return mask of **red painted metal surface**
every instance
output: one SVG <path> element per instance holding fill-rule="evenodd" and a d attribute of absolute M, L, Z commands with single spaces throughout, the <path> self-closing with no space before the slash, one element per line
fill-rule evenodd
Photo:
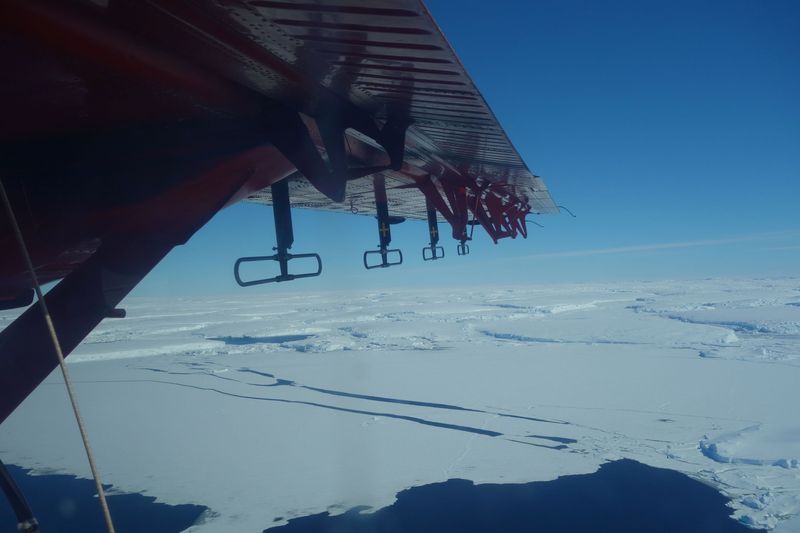
<path fill-rule="evenodd" d="M 65 278 L 47 297 L 67 354 L 173 246 L 183 243 L 222 207 L 243 199 L 270 204 L 269 185 L 286 178 L 294 206 L 375 215 L 372 173 L 384 182 L 391 215 L 427 220 L 427 205 L 433 206 L 463 246 L 478 222 L 494 240 L 526 234 L 525 214 L 557 211 L 543 182 L 529 171 L 423 4 L 418 0 L 6 0 L 0 3 L 0 61 L 4 74 L 0 86 L 0 171 L 42 283 Z M 53 367 L 56 360 L 38 340 L 42 325 L 33 307 L 0 335 L 0 420 L 7 416 Z M 4 212 L 0 219 L 0 303 L 24 302 L 31 286 Z"/>
<path fill-rule="evenodd" d="M 0 132 L 3 150 L 33 158 L 48 157 L 64 139 L 136 130 L 143 134 L 184 121 L 240 120 L 257 115 L 267 99 L 302 112 L 313 142 L 324 156 L 326 148 L 316 124 L 324 116 L 343 116 L 364 131 L 397 116 L 412 124 L 406 136 L 403 168 L 384 171 L 392 213 L 410 218 L 426 219 L 425 197 L 446 196 L 450 201 L 449 213 L 439 198 L 434 204 L 459 238 L 464 234 L 467 215 L 471 212 L 494 239 L 515 235 L 521 222 L 511 222 L 485 187 L 478 192 L 477 181 L 504 185 L 504 201 L 538 213 L 556 210 L 543 183 L 529 172 L 424 6 L 417 0 L 306 2 L 254 0 L 115 0 L 110 2 L 9 0 L 0 6 L 0 57 L 5 71 L 16 74 L 3 80 L 0 102 L 5 120 Z M 137 226 L 145 233 L 162 215 L 131 193 L 132 201 L 103 195 L 102 188 L 87 180 L 99 201 L 71 209 L 35 201 L 43 185 L 59 176 L 59 166 L 26 165 L 18 161 L 0 168 L 19 204 L 28 208 L 21 216 L 44 280 L 58 279 L 86 259 L 117 225 Z M 128 144 L 131 151 L 143 150 L 139 156 L 172 167 L 173 173 L 149 200 L 231 158 L 235 160 L 258 144 L 257 139 L 209 158 L 205 165 L 179 168 L 188 153 L 207 153 L 215 138 L 208 134 L 202 141 L 180 140 L 175 147 L 164 137 L 161 150 L 140 146 L 136 139 L 122 137 L 117 146 Z M 290 186 L 295 206 L 373 214 L 370 177 L 348 182 L 345 202 L 337 204 L 296 174 Z M 280 156 L 262 151 L 260 161 L 250 161 L 253 178 L 241 191 L 253 201 L 270 203 L 267 184 L 288 174 L 285 163 L 272 165 Z M 350 158 L 367 167 L 386 164 L 385 148 L 369 136 L 348 129 L 347 146 Z M 0 294 L 29 284 L 12 253 L 0 265 Z M 103 178 L 90 160 L 97 155 L 86 149 L 84 161 L 74 156 L 66 163 L 76 171 L 93 170 L 97 180 L 115 180 L 114 165 L 126 166 L 129 157 L 110 158 Z M 190 207 L 197 190 L 184 184 L 179 205 Z M 465 182 L 471 194 L 490 195 L 473 205 L 465 205 Z M 8 231 L 1 231 L 0 250 L 9 251 Z M 412 185 L 424 182 L 425 195 Z"/>

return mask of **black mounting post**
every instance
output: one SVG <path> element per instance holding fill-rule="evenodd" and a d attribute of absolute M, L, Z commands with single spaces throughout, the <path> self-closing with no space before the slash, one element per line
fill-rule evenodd
<path fill-rule="evenodd" d="M 31 509 L 24 496 L 6 468 L 4 464 L 0 460 L 0 487 L 6 496 L 16 517 L 18 522 L 17 529 L 24 533 L 39 533 L 38 523 Z"/>
<path fill-rule="evenodd" d="M 317 276 L 321 274 L 322 264 L 319 254 L 314 253 L 300 254 L 292 254 L 288 252 L 294 241 L 288 180 L 284 179 L 271 185 L 271 189 L 277 246 L 272 249 L 278 252 L 270 256 L 243 257 L 237 260 L 234 267 L 234 275 L 238 284 L 243 287 L 274 282 L 291 281 L 297 279 Z M 274 277 L 247 281 L 243 281 L 240 275 L 240 267 L 242 263 L 256 262 L 275 261 L 279 263 L 280 275 Z M 288 270 L 289 261 L 300 258 L 314 258 L 317 263 L 317 271 L 301 274 L 290 274 Z"/>
<path fill-rule="evenodd" d="M 406 219 L 398 217 L 390 217 L 388 211 L 388 202 L 385 184 L 385 178 L 381 175 L 374 176 L 374 191 L 380 244 L 377 251 L 365 251 L 363 255 L 363 263 L 366 269 L 383 268 L 402 264 L 403 258 L 401 250 L 388 248 L 391 241 L 391 224 L 401 222 Z M 376 254 L 380 254 L 381 262 L 371 265 L 368 262 L 368 256 Z M 398 255 L 398 259 L 394 261 L 390 261 L 388 257 L 390 253 Z"/>
<path fill-rule="evenodd" d="M 444 257 L 445 255 L 444 248 L 441 246 L 437 246 L 439 240 L 438 221 L 436 210 L 429 200 L 426 197 L 426 205 L 428 225 L 428 229 L 430 237 L 430 245 L 423 248 L 422 252 L 424 261 L 436 260 Z M 429 256 L 426 252 L 430 252 Z"/>
<path fill-rule="evenodd" d="M 465 227 L 464 232 L 459 240 L 459 244 L 457 246 L 457 252 L 459 256 L 470 255 L 470 248 L 466 241 L 472 240 L 472 236 L 474 231 L 474 226 L 481 224 L 476 218 L 472 218 L 474 219 L 468 221 L 466 225 L 470 227 L 469 236 Z"/>

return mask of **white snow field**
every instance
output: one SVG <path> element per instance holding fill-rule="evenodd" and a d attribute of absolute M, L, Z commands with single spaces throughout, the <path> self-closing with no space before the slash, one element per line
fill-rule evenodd
<path fill-rule="evenodd" d="M 120 491 L 144 493 L 166 503 L 198 503 L 212 509 L 190 532 L 259 531 L 297 516 L 327 511 L 338 513 L 361 504 L 376 509 L 392 503 L 397 492 L 413 486 L 459 477 L 483 483 L 536 481 L 595 471 L 601 463 L 623 457 L 683 472 L 731 496 L 736 518 L 751 526 L 800 531 L 800 279 L 793 278 L 355 292 L 240 295 L 225 298 L 128 299 L 128 318 L 105 321 L 69 359 L 104 480 Z M 59 374 L 55 373 L 0 428 L 0 452 L 4 461 L 40 471 L 90 476 Z M 4 312 L 0 326 L 13 318 Z"/>

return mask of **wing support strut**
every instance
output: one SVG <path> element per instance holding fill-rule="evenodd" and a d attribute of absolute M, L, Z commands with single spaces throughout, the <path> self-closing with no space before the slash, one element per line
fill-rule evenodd
<path fill-rule="evenodd" d="M 429 175 L 425 180 L 417 182 L 417 186 L 426 198 L 426 207 L 428 211 L 429 226 L 431 219 L 431 209 L 435 210 L 433 214 L 435 220 L 435 211 L 439 212 L 451 225 L 453 238 L 460 242 L 457 247 L 457 255 L 469 255 L 469 246 L 465 243 L 472 238 L 467 233 L 467 226 L 472 223 L 467 219 L 469 211 L 467 197 L 467 187 L 450 179 L 439 179 L 439 188 Z M 430 260 L 435 258 L 426 259 L 426 247 L 423 251 L 423 259 Z M 431 248 L 435 248 L 436 243 L 431 240 Z M 440 193 L 440 187 L 444 194 Z"/>
<path fill-rule="evenodd" d="M 237 260 L 234 266 L 234 275 L 237 283 L 243 287 L 274 282 L 283 282 L 298 279 L 319 276 L 322 271 L 322 261 L 318 253 L 292 254 L 288 252 L 294 241 L 288 179 L 284 179 L 271 185 L 271 189 L 277 246 L 273 248 L 277 253 L 270 256 L 244 257 Z M 280 269 L 280 274 L 274 277 L 245 281 L 241 278 L 240 269 L 243 263 L 274 261 L 278 262 Z M 288 265 L 291 260 L 314 258 L 317 264 L 316 271 L 299 274 L 289 274 Z"/>
<path fill-rule="evenodd" d="M 64 354 L 69 354 L 109 313 L 167 253 L 176 243 L 153 239 L 120 238 L 106 241 L 93 255 L 46 294 L 45 299 Z M 19 404 L 56 368 L 58 361 L 44 318 L 37 306 L 31 306 L 0 334 L 0 391 L 0 422 L 4 421 Z"/>
<path fill-rule="evenodd" d="M 149 225 L 130 229 L 121 224 L 107 235 L 94 253 L 64 278 L 44 296 L 64 357 L 68 356 L 87 335 L 106 317 L 118 314 L 114 311 L 120 302 L 173 247 L 184 243 L 205 223 L 243 189 L 251 175 L 248 170 L 250 151 L 241 155 L 202 173 L 146 202 L 131 208 L 129 212 L 131 217 L 137 216 L 139 210 L 150 214 Z M 43 315 L 35 305 L 27 309 L 0 333 L 0 406 L 0 425 L 58 365 L 58 358 Z M 172 207 L 183 200 L 183 208 L 177 211 Z"/>
<path fill-rule="evenodd" d="M 499 239 L 508 237 L 515 238 L 519 234 L 527 238 L 526 216 L 530 213 L 530 208 L 500 184 L 456 176 L 439 177 L 436 183 L 429 175 L 425 179 L 417 181 L 416 185 L 425 196 L 428 210 L 432 208 L 440 213 L 451 225 L 453 238 L 459 242 L 457 249 L 458 255 L 469 255 L 469 247 L 467 242 L 471 240 L 474 225 L 481 225 L 496 244 Z"/>

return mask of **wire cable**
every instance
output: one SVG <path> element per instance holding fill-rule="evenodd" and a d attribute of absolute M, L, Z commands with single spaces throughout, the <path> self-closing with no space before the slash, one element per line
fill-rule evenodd
<path fill-rule="evenodd" d="M 89 441 L 88 435 L 77 401 L 61 347 L 48 309 L 27 247 L 2 179 L 0 179 L 0 193 L 22 255 L 24 259 L 32 280 L 40 308 L 55 351 L 72 408 L 80 433 L 100 502 L 108 533 L 115 533 L 115 531 L 106 498 Z"/>
<path fill-rule="evenodd" d="M 562 205 L 558 205 L 556 206 L 559 210 L 563 210 L 570 214 L 573 218 L 577 218 L 575 214 L 569 209 L 566 207 Z"/>
<path fill-rule="evenodd" d="M 545 226 L 535 221 L 536 220 L 528 219 L 526 217 L 525 221 L 529 223 L 532 223 L 539 227 L 544 228 Z"/>

